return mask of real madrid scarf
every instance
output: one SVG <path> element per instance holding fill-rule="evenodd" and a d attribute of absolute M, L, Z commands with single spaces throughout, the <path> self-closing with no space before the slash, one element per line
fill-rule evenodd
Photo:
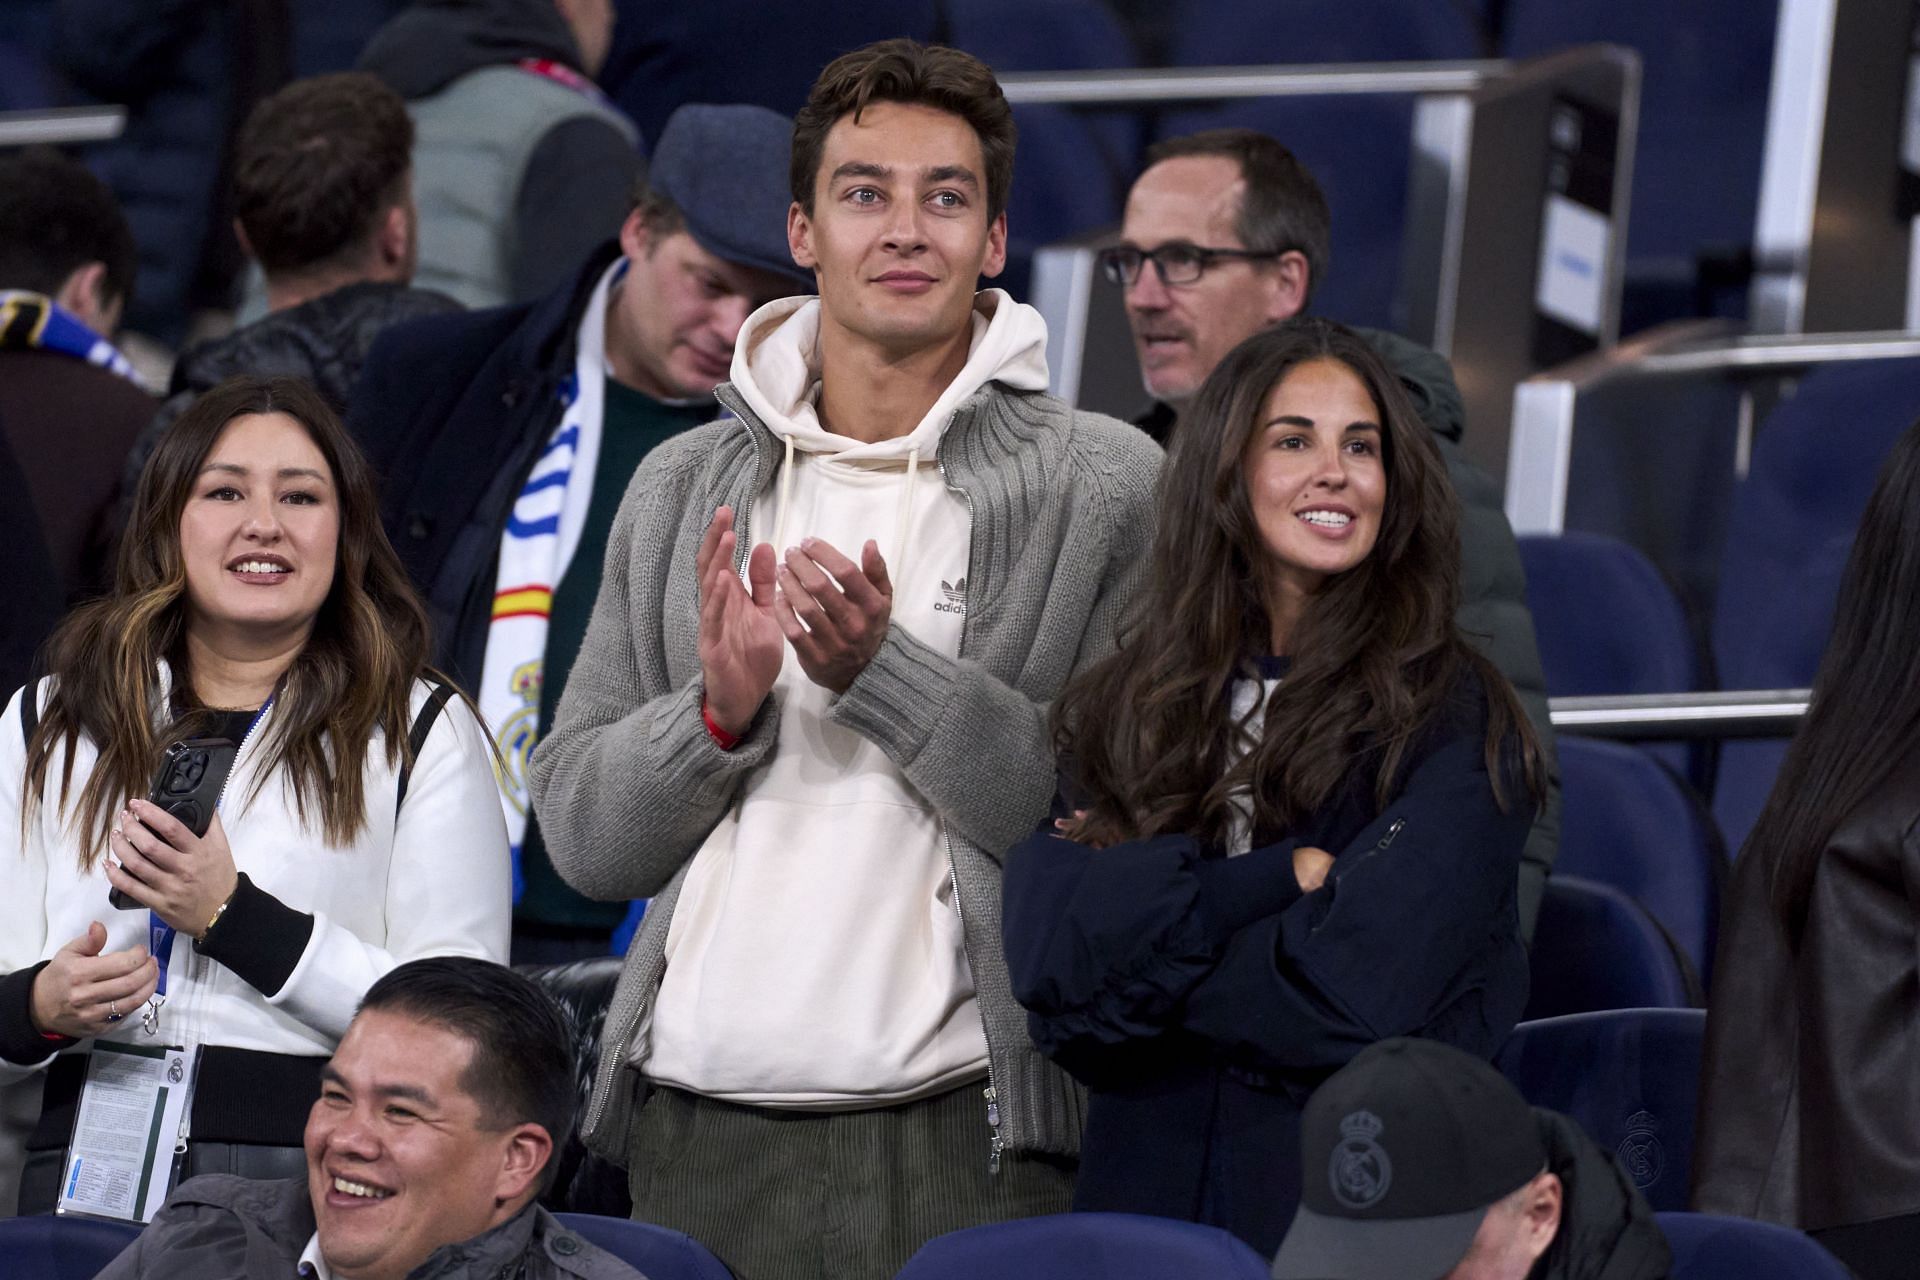
<path fill-rule="evenodd" d="M 522 886 L 520 859 L 528 818 L 528 762 L 537 738 L 544 665 L 552 597 L 578 545 L 589 508 L 601 438 L 606 374 L 605 321 L 609 295 L 626 265 L 624 257 L 610 267 L 593 292 L 579 326 L 575 370 L 561 389 L 562 417 L 537 458 L 509 514 L 500 546 L 496 583 L 478 703 L 500 749 L 497 774 L 514 865 L 514 897 L 517 902 Z"/>
<path fill-rule="evenodd" d="M 131 363 L 108 341 L 46 295 L 31 291 L 0 290 L 0 350 L 41 350 L 68 355 L 104 369 L 138 385 L 139 380 Z"/>

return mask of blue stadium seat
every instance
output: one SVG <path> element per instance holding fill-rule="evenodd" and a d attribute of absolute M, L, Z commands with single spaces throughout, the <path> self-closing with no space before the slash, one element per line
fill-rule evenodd
<path fill-rule="evenodd" d="M 1607 1009 L 1699 1006 L 1699 985 L 1683 956 L 1658 923 L 1629 897 L 1610 886 L 1572 876 L 1554 875 L 1547 884 L 1531 950 L 1531 992 L 1523 1018 L 1530 1020 Z"/>
<path fill-rule="evenodd" d="M 1688 1201 L 1701 1054 L 1706 1014 L 1702 1009 L 1613 1009 L 1520 1023 L 1493 1062 L 1531 1104 L 1571 1116 L 1614 1159 L 1655 1209 L 1683 1209 Z"/>
<path fill-rule="evenodd" d="M 820 71 L 836 57 L 877 40 L 902 36 L 927 41 L 941 34 L 938 0 L 881 0 L 776 8 L 761 0 L 615 0 L 616 21 L 607 60 L 597 79 L 610 98 L 637 125 L 649 152 L 672 110 L 687 102 L 754 103 L 790 116 L 800 109 Z"/>
<path fill-rule="evenodd" d="M 1886 360 L 1827 366 L 1810 373 L 1757 430 L 1749 474 L 1734 491 L 1711 634 L 1720 687 L 1731 690 L 1806 687 L 1811 683 L 1830 631 L 1840 577 L 1878 471 L 1900 434 L 1920 415 L 1920 360 Z M 1758 815 L 1785 753 L 1785 742 L 1727 742 L 1719 755 L 1713 810 L 1730 849 L 1738 851 Z"/>
<path fill-rule="evenodd" d="M 1073 1213 L 1014 1220 L 956 1231 L 928 1241 L 897 1274 L 895 1280 L 986 1280 L 1043 1276 L 1051 1280 L 1187 1280 L 1202 1276 L 1220 1280 L 1267 1280 L 1269 1264 L 1242 1241 L 1218 1228 L 1157 1217 L 1114 1213 Z"/>
<path fill-rule="evenodd" d="M 1558 536 L 1525 535 L 1517 540 L 1527 579 L 1528 597 L 1550 696 L 1691 691 L 1700 687 L 1698 656 L 1684 611 L 1667 580 L 1645 556 L 1626 542 L 1600 534 L 1570 531 Z"/>
<path fill-rule="evenodd" d="M 1600 534 L 1572 531 L 1556 536 L 1527 535 L 1517 540 L 1526 577 L 1528 598 L 1550 697 L 1686 692 L 1703 688 L 1697 642 L 1685 611 L 1665 577 L 1640 551 L 1623 541 Z M 1647 748 L 1684 775 L 1704 785 L 1706 765 L 1682 742 L 1651 744 Z"/>
<path fill-rule="evenodd" d="M 1706 984 L 1710 982 L 1719 911 L 1720 889 L 1728 866 L 1724 847 L 1700 798 L 1663 762 L 1628 744 L 1564 735 L 1556 743 L 1562 778 L 1563 810 L 1555 872 L 1600 882 L 1627 894 L 1658 921 Z"/>
<path fill-rule="evenodd" d="M 1668 0 L 1611 0 L 1570 5 L 1566 0 L 1509 0 L 1504 18 L 1503 51 L 1509 57 L 1526 57 L 1578 44 L 1609 42 L 1633 47 L 1641 56 L 1643 75 L 1628 232 L 1626 331 L 1673 316 L 1694 314 L 1695 257 L 1702 249 L 1739 250 L 1751 245 L 1756 216 L 1778 6 L 1776 0 L 1694 0 L 1679 6 Z M 1744 315 L 1743 289 L 1730 293 L 1731 311 Z"/>
<path fill-rule="evenodd" d="M 1033 105 L 1013 108 L 1019 135 L 1008 215 L 1009 267 L 996 283 L 1025 299 L 1033 252 L 1044 245 L 1117 223 L 1140 157 L 1143 133 L 1138 114 L 1124 110 L 1095 110 Z M 1101 0 L 949 0 L 945 8 L 953 43 L 982 59 L 998 72 L 1131 68 L 1138 65 L 1138 55 L 1111 8 Z"/>
<path fill-rule="evenodd" d="M 625 955 L 644 917 L 649 900 L 637 899 L 630 902 L 627 914 L 620 925 L 616 927 L 610 942 L 610 953 L 619 956 Z"/>
<path fill-rule="evenodd" d="M 1326 281 L 1316 283 L 1313 310 L 1346 323 L 1391 328 L 1405 327 L 1393 304 L 1398 294 L 1413 110 L 1411 98 L 1366 96 L 1245 100 L 1167 115 L 1156 135 L 1163 138 L 1226 125 L 1252 127 L 1280 139 L 1316 175 L 1327 195 L 1332 215 L 1332 265 Z M 1459 6 L 1422 0 L 1293 0 L 1285 6 L 1250 4 L 1243 0 L 1180 0 L 1170 61 L 1181 66 L 1407 61 L 1475 58 L 1482 55 L 1476 23 Z"/>
<path fill-rule="evenodd" d="M 718 1258 L 691 1237 L 663 1227 L 623 1219 L 586 1214 L 560 1213 L 554 1216 L 569 1229 L 638 1270 L 650 1280 L 732 1280 L 732 1273 Z"/>
<path fill-rule="evenodd" d="M 43 58 L 31 49 L 8 40 L 0 39 L 0 111 L 41 110 L 61 105 L 54 75 L 47 67 Z"/>
<path fill-rule="evenodd" d="M 90 1280 L 116 1257 L 139 1235 L 139 1225 L 42 1214 L 0 1220 L 0 1274 L 11 1280 Z"/>
<path fill-rule="evenodd" d="M 1728 1216 L 1662 1211 L 1655 1216 L 1672 1249 L 1672 1280 L 1853 1280 L 1851 1271 L 1804 1233 L 1786 1227 Z"/>

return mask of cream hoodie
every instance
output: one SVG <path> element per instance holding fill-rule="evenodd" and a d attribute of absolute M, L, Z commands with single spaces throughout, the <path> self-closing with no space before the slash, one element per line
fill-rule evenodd
<path fill-rule="evenodd" d="M 847 1110 L 927 1096 L 985 1074 L 988 1053 L 965 955 L 941 819 L 878 747 L 827 718 L 834 695 L 809 681 L 789 647 L 772 694 L 782 710 L 775 749 L 695 856 L 668 933 L 664 982 L 631 1059 L 650 1079 L 713 1097 L 762 1106 Z M 1023 391 L 1046 387 L 1045 324 L 1036 310 L 991 289 L 976 298 L 970 357 L 960 374 L 909 434 L 870 445 L 826 431 L 817 417 L 819 301 L 799 297 L 771 303 L 748 319 L 734 357 L 731 380 L 747 404 L 784 445 L 785 460 L 751 509 L 746 537 L 783 551 L 811 535 L 857 560 L 866 539 L 877 540 L 895 588 L 890 625 L 949 655 L 958 655 L 965 613 L 971 520 L 964 497 L 947 489 L 935 462 L 939 442 L 961 401 L 992 380 Z"/>

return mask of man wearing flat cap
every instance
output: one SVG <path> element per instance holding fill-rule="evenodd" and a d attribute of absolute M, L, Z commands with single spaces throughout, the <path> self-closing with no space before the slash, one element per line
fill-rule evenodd
<path fill-rule="evenodd" d="M 631 476 L 652 447 L 721 415 L 712 389 L 728 375 L 736 338 L 748 314 L 767 301 L 811 290 L 811 278 L 790 257 L 785 231 L 791 120 L 755 105 L 686 105 L 674 113 L 660 136 L 646 185 L 618 232 L 564 288 L 538 302 L 396 327 L 374 348 L 355 396 L 350 425 L 382 479 L 382 520 L 432 614 L 437 664 L 475 695 L 500 749 L 502 800 L 516 857 L 515 961 L 556 961 L 604 953 L 627 904 L 589 901 L 566 886 L 553 871 L 526 789 L 527 757 L 552 718 L 596 598 L 610 526 Z"/>
<path fill-rule="evenodd" d="M 1530 1106 L 1496 1069 L 1467 1053 L 1434 1041 L 1400 1037 L 1371 1045 L 1318 1088 L 1304 1112 L 1302 1140 L 1302 1202 L 1272 1267 L 1275 1280 L 1665 1280 L 1670 1251 L 1649 1206 L 1618 1166 L 1568 1117 Z"/>

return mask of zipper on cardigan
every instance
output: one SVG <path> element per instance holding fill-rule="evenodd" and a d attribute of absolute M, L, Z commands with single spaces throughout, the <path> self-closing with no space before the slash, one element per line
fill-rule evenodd
<path fill-rule="evenodd" d="M 1001 1131 L 997 1088 L 994 1078 L 994 1048 L 987 1021 L 982 1017 L 982 1032 L 988 1048 L 988 1083 L 984 1090 L 990 1136 L 988 1171 L 990 1176 L 997 1176 L 1001 1169 L 1004 1141 Z M 975 546 L 974 527 L 977 522 L 973 499 L 965 489 L 953 483 L 936 449 L 935 462 L 945 488 L 963 498 L 969 513 L 969 584 L 978 581 L 977 567 L 973 562 Z M 966 948 L 966 925 L 951 836 L 943 824 L 943 834 L 950 874 L 954 879 L 954 909 L 962 927 L 963 952 Z M 967 653 L 971 611 L 962 620 L 962 632 L 958 650 L 960 657 Z M 942 435 L 942 443 L 957 417 L 957 410 L 950 417 Z"/>
<path fill-rule="evenodd" d="M 988 1123 L 991 1131 L 988 1169 L 989 1175 L 996 1175 L 1000 1172 L 1004 1143 L 1000 1131 L 1000 1119 L 996 1090 L 991 1083 L 983 1090 L 987 1108 Z"/>
<path fill-rule="evenodd" d="M 998 1094 L 994 1074 L 994 1046 L 989 1022 L 983 1014 L 981 1018 L 982 1033 L 988 1049 L 988 1082 L 984 1092 L 988 1107 L 987 1116 L 991 1133 L 988 1169 L 990 1175 L 998 1175 L 1004 1142 L 999 1130 Z M 968 960 L 970 972 L 978 972 L 967 944 L 966 925 L 954 856 L 951 836 L 942 822 L 942 837 L 947 856 L 950 876 L 954 879 L 954 910 L 961 925 L 963 952 Z"/>

